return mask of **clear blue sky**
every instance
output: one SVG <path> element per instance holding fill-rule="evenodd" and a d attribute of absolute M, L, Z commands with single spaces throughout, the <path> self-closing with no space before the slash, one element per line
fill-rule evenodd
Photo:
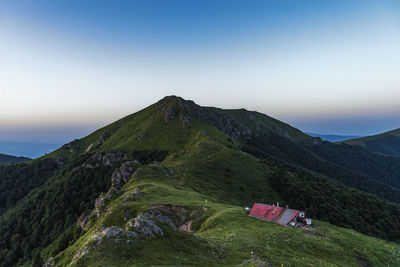
<path fill-rule="evenodd" d="M 368 135 L 400 127 L 400 1 L 277 1 L 273 0 L 255 1 L 198 1 L 150 0 L 132 1 L 68 0 L 62 1 L 15 0 L 0 2 L 0 140 L 24 141 L 63 142 L 80 137 L 99 127 L 151 104 L 166 95 L 178 95 L 203 105 L 256 110 L 280 119 L 308 132 Z"/>

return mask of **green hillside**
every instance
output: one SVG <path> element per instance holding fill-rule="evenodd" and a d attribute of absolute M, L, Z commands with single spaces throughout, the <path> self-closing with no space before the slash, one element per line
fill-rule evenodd
<path fill-rule="evenodd" d="M 242 167 L 256 170 L 245 174 L 231 176 L 232 180 L 240 183 L 242 179 L 250 183 L 245 192 L 255 192 L 265 197 L 265 201 L 270 203 L 280 199 L 269 187 L 267 183 L 253 185 L 264 189 L 256 191 L 251 182 L 261 182 L 259 176 L 269 172 L 260 162 L 253 162 L 246 156 L 237 155 L 232 151 L 220 151 L 199 165 L 193 162 L 189 164 L 151 165 L 140 168 L 117 196 L 104 207 L 102 215 L 97 219 L 93 217 L 85 227 L 85 233 L 75 244 L 59 254 L 53 260 L 56 266 L 64 266 L 72 262 L 71 266 L 124 266 L 161 265 L 250 266 L 252 257 L 256 264 L 272 264 L 272 266 L 344 266 L 360 266 L 360 262 L 377 266 L 396 266 L 400 261 L 400 247 L 396 244 L 363 235 L 356 232 L 318 221 L 314 222 L 313 229 L 307 230 L 298 228 L 294 229 L 248 217 L 240 203 L 251 203 L 247 193 L 233 197 L 230 193 L 240 194 L 241 190 L 232 190 L 236 185 L 216 190 L 211 184 L 208 190 L 192 186 L 201 175 L 217 162 L 226 160 L 224 153 L 230 154 L 240 162 Z M 151 237 L 141 233 L 136 236 L 126 236 L 127 231 L 122 231 L 113 236 L 108 237 L 101 234 L 109 227 L 116 229 L 130 229 L 128 224 L 140 215 L 164 209 L 173 211 L 169 213 L 176 227 L 191 221 L 191 232 L 175 230 L 168 223 L 153 221 L 163 229 L 163 234 Z M 236 200 L 230 201 L 232 197 Z"/>
<path fill-rule="evenodd" d="M 15 163 L 20 162 L 27 161 L 31 159 L 24 157 L 17 157 L 4 154 L 1 154 L 0 152 L 0 165 L 3 164 Z"/>
<path fill-rule="evenodd" d="M 352 139 L 341 142 L 351 145 L 355 145 L 360 146 L 374 152 L 386 155 L 400 157 L 400 128 L 395 130 L 391 131 L 385 133 L 372 136 L 364 137 L 365 138 Z"/>
<path fill-rule="evenodd" d="M 249 266 L 252 259 L 265 266 L 359 266 L 396 266 L 400 261 L 400 247 L 396 244 L 400 239 L 400 213 L 397 183 L 392 175 L 399 169 L 400 163 L 394 158 L 390 165 L 378 155 L 358 147 L 325 143 L 283 123 L 260 113 L 243 110 L 225 110 L 200 106 L 178 97 L 170 96 L 145 109 L 124 118 L 80 140 L 76 140 L 41 158 L 28 163 L 0 167 L 0 200 L 5 200 L 0 218 L 0 266 L 40 266 L 46 261 L 54 266 L 140 266 L 152 264 L 226 266 L 238 265 Z M 312 229 L 290 228 L 258 220 L 247 216 L 243 206 L 251 206 L 254 202 L 273 203 L 277 202 L 306 211 L 315 221 Z"/>

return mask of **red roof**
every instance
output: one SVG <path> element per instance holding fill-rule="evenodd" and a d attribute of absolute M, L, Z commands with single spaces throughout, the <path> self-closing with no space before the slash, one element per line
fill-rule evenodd
<path fill-rule="evenodd" d="M 258 203 L 254 203 L 249 215 L 266 221 L 280 223 L 278 224 L 286 225 L 292 221 L 295 216 L 301 211 L 289 209 L 268 205 Z"/>
<path fill-rule="evenodd" d="M 250 212 L 250 216 L 256 217 L 270 222 L 276 222 L 280 215 L 284 209 L 280 207 L 273 206 L 256 203 L 255 203 L 252 208 Z"/>

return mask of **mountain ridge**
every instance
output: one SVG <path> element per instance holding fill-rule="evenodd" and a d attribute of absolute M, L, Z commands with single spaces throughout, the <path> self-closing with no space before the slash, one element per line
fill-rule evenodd
<path fill-rule="evenodd" d="M 178 97 L 169 96 L 146 108 L 119 120 L 34 161 L 0 168 L 0 176 L 5 177 L 0 192 L 1 203 L 7 203 L 0 216 L 0 266 L 27 265 L 41 266 L 45 262 L 53 266 L 98 266 L 102 263 L 111 266 L 122 266 L 162 264 L 245 265 L 249 262 L 251 250 L 257 255 L 256 261 L 261 264 L 307 265 L 320 262 L 320 266 L 345 265 L 358 266 L 358 259 L 374 265 L 392 265 L 400 261 L 400 247 L 396 244 L 370 237 L 374 236 L 393 241 L 400 241 L 400 212 L 399 205 L 383 199 L 376 190 L 384 191 L 386 196 L 397 200 L 397 184 L 384 170 L 387 166 L 381 156 L 353 146 L 332 144 L 307 135 L 289 125 L 262 114 L 241 109 L 229 110 L 201 106 Z M 309 232 L 303 229 L 292 229 L 256 220 L 247 216 L 242 208 L 256 202 L 273 204 L 277 201 L 305 211 L 315 222 L 315 229 Z M 359 162 L 358 157 L 379 164 L 375 174 L 372 168 L 365 170 L 363 165 L 349 164 L 339 167 L 348 161 Z M 400 166 L 397 160 L 389 163 L 395 171 Z M 372 213 L 381 220 L 371 219 Z M 349 180 L 338 180 L 343 176 Z"/>
<path fill-rule="evenodd" d="M 0 164 L 16 163 L 31 160 L 30 158 L 24 157 L 19 157 L 0 153 Z"/>
<path fill-rule="evenodd" d="M 360 146 L 373 152 L 378 153 L 385 155 L 400 157 L 400 127 L 399 129 L 395 129 L 387 132 L 375 135 L 365 137 L 361 138 L 357 138 L 344 141 L 341 141 L 341 143 Z"/>
<path fill-rule="evenodd" d="M 360 138 L 364 136 L 349 135 L 345 135 L 329 134 L 322 134 L 316 133 L 304 132 L 307 134 L 314 137 L 320 137 L 322 140 L 332 142 L 338 142 L 345 141 L 351 139 Z"/>

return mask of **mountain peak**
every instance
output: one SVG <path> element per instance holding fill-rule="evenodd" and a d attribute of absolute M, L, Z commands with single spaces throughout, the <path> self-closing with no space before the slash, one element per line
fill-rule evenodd
<path fill-rule="evenodd" d="M 187 121 L 189 120 L 188 114 L 190 116 L 198 116 L 204 109 L 191 100 L 186 100 L 180 96 L 170 95 L 172 96 L 167 96 L 162 99 L 155 104 L 159 110 L 165 122 L 168 122 L 179 116 L 180 120 Z"/>
<path fill-rule="evenodd" d="M 197 105 L 194 101 L 190 100 L 187 100 L 179 96 L 173 95 L 169 95 L 171 96 L 166 96 L 157 102 L 156 104 L 161 105 L 167 105 L 180 104 L 178 105 L 186 104 Z"/>

